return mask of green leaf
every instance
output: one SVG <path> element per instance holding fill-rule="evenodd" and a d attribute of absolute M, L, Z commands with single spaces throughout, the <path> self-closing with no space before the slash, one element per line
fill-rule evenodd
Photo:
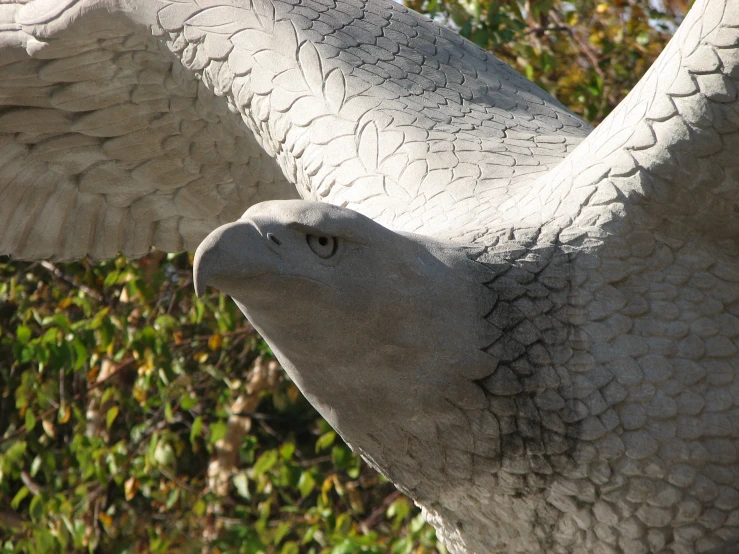
<path fill-rule="evenodd" d="M 280 455 L 285 461 L 289 461 L 292 457 L 295 451 L 295 445 L 292 443 L 284 443 L 280 448 Z"/>
<path fill-rule="evenodd" d="M 13 466 L 18 466 L 18 470 L 23 466 L 23 457 L 25 456 L 27 449 L 27 441 L 19 440 L 11 444 L 12 445 L 4 452 L 4 460 L 6 465 Z"/>
<path fill-rule="evenodd" d="M 16 339 L 19 343 L 24 344 L 28 343 L 32 336 L 32 331 L 28 326 L 24 325 L 19 325 L 16 329 Z"/>
<path fill-rule="evenodd" d="M 27 433 L 31 431 L 35 428 L 36 423 L 36 419 L 34 413 L 29 407 L 25 412 L 24 421 Z"/>
<path fill-rule="evenodd" d="M 282 549 L 280 550 L 280 554 L 299 554 L 300 552 L 299 544 L 293 541 L 291 541 L 284 544 Z"/>
<path fill-rule="evenodd" d="M 408 515 L 410 511 L 410 506 L 408 502 L 405 498 L 398 498 L 389 506 L 386 512 L 386 517 L 389 519 L 394 519 L 397 524 L 400 521 L 405 519 Z"/>
<path fill-rule="evenodd" d="M 353 456 L 349 448 L 342 444 L 333 446 L 331 454 L 332 459 L 337 468 L 342 469 L 346 469 L 349 464 L 353 461 Z"/>
<path fill-rule="evenodd" d="M 275 450 L 269 450 L 261 455 L 257 460 L 253 467 L 255 478 L 267 472 L 274 466 L 278 459 L 278 452 Z"/>
<path fill-rule="evenodd" d="M 37 528 L 34 532 L 34 540 L 36 548 L 35 552 L 52 552 L 56 550 L 55 545 L 56 542 L 53 535 L 47 529 Z"/>
<path fill-rule="evenodd" d="M 175 489 L 170 492 L 165 505 L 167 509 L 172 509 L 172 508 L 180 497 L 180 489 Z"/>
<path fill-rule="evenodd" d="M 306 498 L 314 489 L 316 484 L 315 480 L 309 471 L 303 471 L 298 482 L 298 488 L 300 492 L 302 498 Z"/>
<path fill-rule="evenodd" d="M 155 323 L 155 327 L 162 330 L 167 330 L 178 327 L 178 321 L 173 317 L 165 314 L 160 316 L 156 318 Z"/>
<path fill-rule="evenodd" d="M 218 421 L 209 425 L 210 436 L 209 439 L 210 444 L 214 444 L 225 436 L 227 429 L 227 424 L 223 421 Z"/>
<path fill-rule="evenodd" d="M 330 430 L 319 437 L 316 443 L 315 448 L 316 454 L 331 447 L 335 441 L 336 435 L 335 431 Z"/>
<path fill-rule="evenodd" d="M 348 476 L 352 479 L 358 479 L 361 473 L 361 464 L 359 459 L 355 458 L 356 464 L 352 467 L 346 469 Z"/>
<path fill-rule="evenodd" d="M 22 486 L 12 499 L 10 505 L 13 510 L 17 510 L 21 502 L 30 494 L 30 490 L 26 486 Z"/>
<path fill-rule="evenodd" d="M 39 495 L 33 497 L 30 503 L 29 510 L 29 514 L 31 518 L 34 522 L 40 522 L 45 512 L 44 504 L 41 496 Z"/>
<path fill-rule="evenodd" d="M 154 454 L 154 458 L 156 462 L 165 467 L 173 465 L 175 461 L 174 451 L 171 445 L 164 440 L 160 440 L 155 449 Z"/>
<path fill-rule="evenodd" d="M 194 443 L 196 438 L 200 436 L 203 424 L 203 420 L 201 416 L 197 416 L 193 422 L 189 437 L 191 444 Z"/>
<path fill-rule="evenodd" d="M 86 529 L 85 522 L 80 519 L 74 519 L 74 531 L 73 536 L 75 544 L 79 547 L 81 547 L 85 539 L 86 533 Z"/>
<path fill-rule="evenodd" d="M 87 348 L 81 340 L 78 339 L 73 341 L 73 345 L 74 353 L 75 360 L 73 368 L 76 372 L 85 367 L 86 363 L 89 359 L 89 352 Z"/>
<path fill-rule="evenodd" d="M 35 477 L 41 467 L 42 463 L 42 459 L 40 455 L 37 455 L 34 459 L 31 465 L 30 470 L 30 476 Z"/>
<path fill-rule="evenodd" d="M 281 523 L 274 532 L 273 538 L 273 542 L 275 545 L 280 543 L 291 530 L 291 526 L 287 523 Z"/>
<path fill-rule="evenodd" d="M 118 415 L 120 410 L 119 406 L 116 405 L 108 409 L 106 413 L 106 428 L 109 430 L 114 422 Z"/>
<path fill-rule="evenodd" d="M 69 332 L 71 329 L 70 322 L 67 316 L 62 313 L 58 313 L 52 316 L 44 318 L 41 323 L 43 327 L 57 327 L 65 332 Z"/>
<path fill-rule="evenodd" d="M 197 397 L 193 395 L 186 394 L 181 397 L 180 402 L 180 406 L 183 411 L 188 411 L 195 407 L 199 401 Z"/>
<path fill-rule="evenodd" d="M 203 515 L 205 512 L 206 508 L 206 504 L 202 499 L 198 499 L 193 506 L 193 514 L 199 517 Z"/>

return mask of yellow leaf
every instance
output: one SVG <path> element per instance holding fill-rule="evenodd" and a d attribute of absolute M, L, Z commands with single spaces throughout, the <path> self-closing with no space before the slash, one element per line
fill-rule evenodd
<path fill-rule="evenodd" d="M 144 356 L 143 364 L 138 367 L 138 375 L 143 376 L 148 375 L 154 371 L 155 367 L 154 360 L 151 352 L 147 350 Z"/>
<path fill-rule="evenodd" d="M 60 424 L 64 424 L 68 422 L 71 416 L 71 410 L 69 406 L 70 405 L 62 404 L 59 409 L 58 414 L 58 421 Z"/>
<path fill-rule="evenodd" d="M 97 379 L 99 372 L 99 367 L 97 366 L 93 366 L 87 373 L 88 382 L 90 383 L 94 383 Z"/>
<path fill-rule="evenodd" d="M 142 387 L 137 384 L 134 386 L 133 393 L 134 398 L 142 405 L 146 402 L 147 398 L 147 391 Z"/>
<path fill-rule="evenodd" d="M 605 3 L 600 3 L 596 8 L 596 12 L 601 14 L 605 12 L 609 9 L 609 5 Z"/>
<path fill-rule="evenodd" d="M 55 438 L 55 428 L 54 424 L 50 421 L 46 419 L 42 419 L 42 426 L 46 434 L 51 438 Z"/>
<path fill-rule="evenodd" d="M 135 477 L 129 477 L 124 484 L 125 497 L 128 502 L 135 496 L 139 489 L 140 485 L 138 481 Z"/>
<path fill-rule="evenodd" d="M 321 494 L 323 502 L 326 504 L 329 502 L 328 493 L 333 486 L 334 475 L 330 475 L 332 476 L 327 477 L 322 484 L 321 489 Z"/>
<path fill-rule="evenodd" d="M 66 298 L 65 298 L 59 302 L 59 308 L 63 310 L 70 306 L 72 303 L 72 299 L 68 297 Z"/>
<path fill-rule="evenodd" d="M 100 513 L 98 517 L 99 517 L 100 521 L 107 527 L 111 527 L 113 522 L 112 517 L 109 515 L 104 513 Z"/>
<path fill-rule="evenodd" d="M 200 352 L 195 354 L 195 359 L 200 363 L 206 363 L 208 359 L 208 353 L 206 352 Z"/>
<path fill-rule="evenodd" d="M 210 336 L 208 341 L 208 345 L 211 351 L 215 351 L 219 349 L 223 342 L 223 338 L 220 333 L 216 333 Z"/>

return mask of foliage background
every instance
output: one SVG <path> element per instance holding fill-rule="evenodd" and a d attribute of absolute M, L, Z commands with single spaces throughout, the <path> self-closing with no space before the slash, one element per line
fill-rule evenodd
<path fill-rule="evenodd" d="M 134 263 L 121 258 L 103 263 L 23 263 L 0 258 L 0 552 L 224 552 L 292 554 L 297 553 L 420 553 L 445 552 L 412 503 L 360 461 L 306 402 L 271 357 L 271 353 L 229 299 L 211 290 L 201 301 L 193 296 L 190 256 L 155 252 Z M 406 4 L 447 25 L 499 56 L 590 121 L 598 123 L 617 105 L 656 58 L 688 7 L 683 1 L 617 0 L 609 4 L 585 0 L 408 0 Z"/>

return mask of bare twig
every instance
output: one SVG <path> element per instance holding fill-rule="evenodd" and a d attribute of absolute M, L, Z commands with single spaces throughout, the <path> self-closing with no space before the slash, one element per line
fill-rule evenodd
<path fill-rule="evenodd" d="M 89 296 L 101 302 L 105 302 L 105 298 L 96 291 L 85 285 L 75 278 L 65 273 L 56 265 L 48 261 L 43 261 L 39 263 L 46 269 L 51 272 L 57 277 L 71 284 L 82 291 Z"/>
<path fill-rule="evenodd" d="M 516 36 L 517 37 L 508 42 L 512 42 L 521 37 L 529 34 L 533 34 L 542 35 L 549 32 L 559 32 L 564 31 L 570 33 L 572 32 L 571 28 L 567 26 L 563 25 L 557 25 L 551 26 L 540 26 L 532 27 Z"/>
<path fill-rule="evenodd" d="M 181 488 L 185 490 L 194 495 L 197 495 L 197 491 L 196 491 L 191 487 L 184 482 L 179 479 L 174 475 L 163 467 L 161 465 L 158 469 L 165 477 L 176 484 Z"/>
<path fill-rule="evenodd" d="M 110 374 L 96 382 L 88 385 L 88 387 L 84 394 L 88 393 L 89 391 L 99 387 L 115 376 L 119 371 L 132 364 L 135 360 L 134 358 L 130 358 L 120 363 L 116 368 L 112 370 Z M 23 424 L 11 434 L 4 437 L 0 437 L 0 444 L 21 435 L 26 432 L 26 425 Z M 44 412 L 39 416 L 35 418 L 35 422 L 37 422 L 47 418 L 56 411 L 57 411 L 58 407 L 54 407 Z M 82 398 L 83 394 L 82 392 L 74 395 L 71 400 L 78 400 Z"/>
<path fill-rule="evenodd" d="M 603 70 L 599 65 L 600 61 L 596 52 L 588 43 L 571 28 L 567 27 L 563 22 L 555 10 L 550 10 L 550 15 L 553 21 L 558 25 L 566 28 L 571 38 L 583 54 L 587 57 L 591 64 L 593 69 L 600 78 L 604 88 L 602 92 L 600 105 L 595 120 L 600 119 L 606 109 L 608 97 L 608 92 L 606 88 L 606 84 L 608 80 L 607 76 Z"/>
<path fill-rule="evenodd" d="M 361 529 L 371 529 L 378 523 L 386 509 L 402 494 L 401 492 L 396 490 L 391 493 L 383 500 L 381 504 L 374 509 L 369 516 L 360 523 Z"/>

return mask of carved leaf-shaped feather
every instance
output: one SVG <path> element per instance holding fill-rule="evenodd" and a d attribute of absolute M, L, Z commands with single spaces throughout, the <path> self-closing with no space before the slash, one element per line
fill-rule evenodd
<path fill-rule="evenodd" d="M 256 0 L 229 6 L 217 0 L 134 2 L 50 2 L 35 0 L 5 10 L 8 45 L 0 54 L 9 61 L 0 67 L 0 102 L 13 108 L 0 117 L 0 129 L 32 146 L 67 135 L 99 139 L 71 147 L 70 155 L 56 154 L 49 160 L 49 150 L 30 148 L 26 163 L 52 163 L 57 175 L 83 188 L 65 186 L 65 194 L 101 194 L 101 206 L 115 207 L 134 221 L 139 199 L 150 198 L 160 206 L 171 192 L 172 209 L 150 211 L 163 219 L 150 221 L 150 233 L 125 223 L 111 245 L 92 244 L 97 255 L 113 255 L 131 241 L 145 241 L 132 250 L 143 253 L 154 239 L 192 249 L 201 231 L 218 222 L 211 210 L 219 204 L 232 215 L 247 207 L 247 201 L 314 195 L 383 217 L 386 224 L 422 230 L 421 219 L 395 219 L 402 207 L 421 193 L 427 200 L 438 197 L 448 183 L 431 179 L 421 192 L 422 171 L 443 158 L 458 166 L 454 197 L 468 197 L 480 178 L 503 177 L 515 189 L 514 178 L 524 178 L 532 162 L 543 171 L 556 165 L 589 130 L 555 101 L 489 55 L 399 6 L 378 0 L 367 8 L 378 14 L 379 20 L 339 21 L 307 8 L 300 10 L 278 0 Z M 239 194 L 213 202 L 204 198 L 204 219 L 194 219 L 193 196 L 176 204 L 177 190 L 202 177 L 217 191 L 221 185 L 234 185 Z M 553 132 L 562 133 L 562 149 L 524 152 L 515 142 Z M 194 159 L 190 153 L 212 140 L 239 145 L 245 149 L 224 159 L 219 150 L 207 159 Z M 24 257 L 30 233 L 9 231 L 0 240 L 0 251 Z M 320 22 L 320 29 L 344 42 L 339 52 L 303 30 L 306 16 Z M 406 39 L 383 37 L 383 19 L 394 22 L 408 37 L 409 50 L 399 51 Z M 341 140 L 350 131 L 361 148 L 340 148 L 329 137 Z M 448 231 L 450 226 L 438 217 L 434 226 L 422 228 L 429 233 Z M 462 176 L 468 166 L 487 167 L 486 174 Z M 369 59 L 391 65 L 387 69 L 367 71 Z M 60 227 L 53 235 L 73 244 L 74 236 Z M 352 166 L 369 173 L 365 181 L 357 181 Z M 64 252 L 85 252 L 85 248 L 64 248 Z M 130 228 L 138 239 L 126 236 Z M 27 209 L 19 199 L 18 211 Z"/>

